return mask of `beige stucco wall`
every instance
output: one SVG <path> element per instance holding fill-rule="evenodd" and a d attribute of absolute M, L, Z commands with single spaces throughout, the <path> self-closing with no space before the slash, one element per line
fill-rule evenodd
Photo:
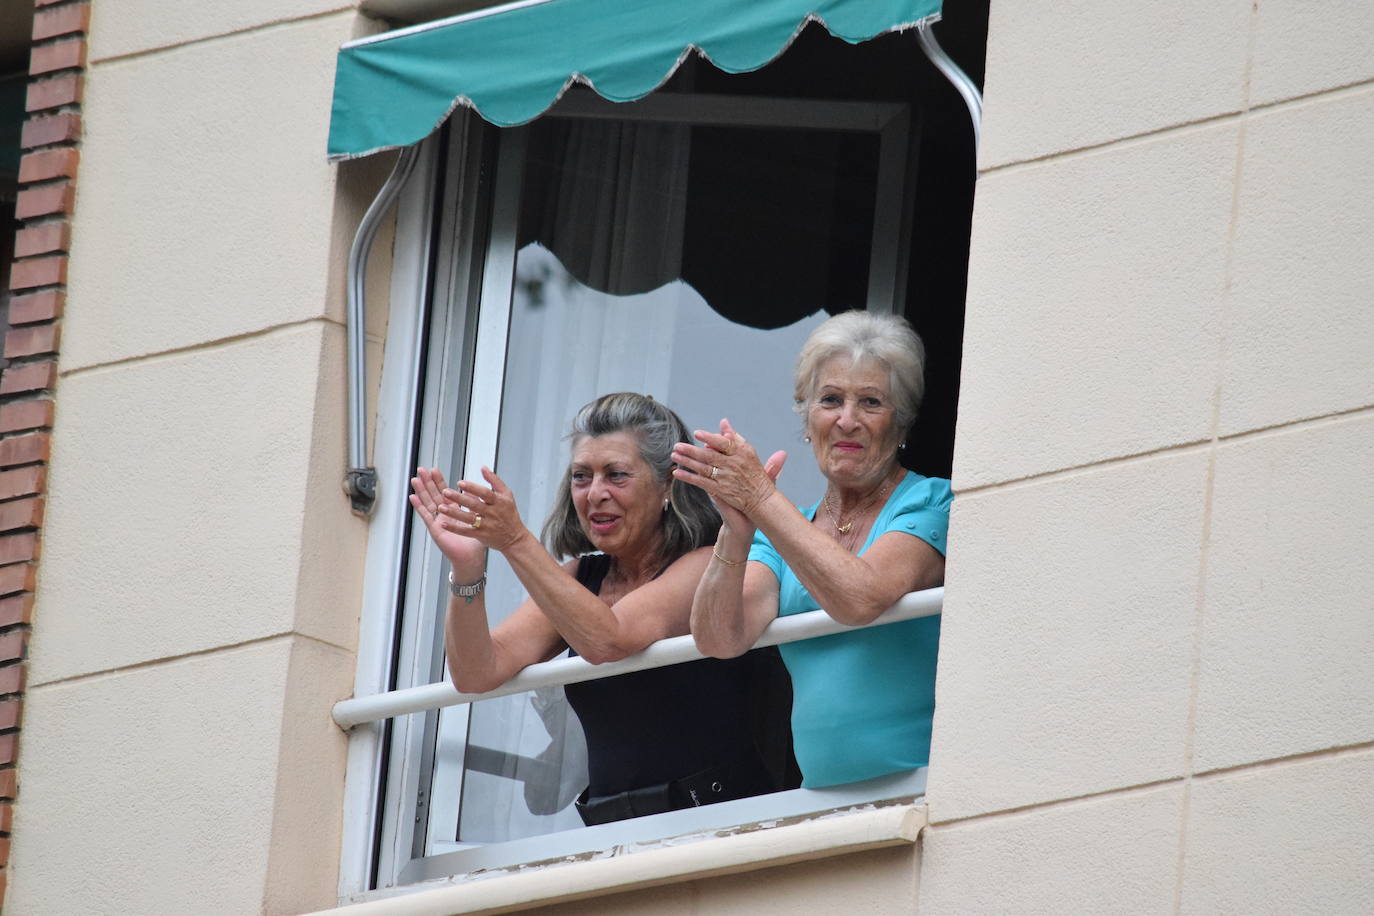
<path fill-rule="evenodd" d="M 1225 3 L 1075 4 L 1074 8 L 993 0 L 955 471 L 955 501 L 919 905 L 921 914 L 981 912 L 1368 912 L 1374 909 L 1368 785 L 1374 762 L 1374 612 L 1374 484 L 1362 469 L 1374 444 L 1374 56 L 1374 9 L 1365 4 L 1234 0 Z"/>
<path fill-rule="evenodd" d="M 83 144 L 43 557 L 38 585 L 7 904 L 15 913 L 288 913 L 331 904 L 336 899 L 345 739 L 328 717 L 331 704 L 352 692 L 366 523 L 352 516 L 340 489 L 345 461 L 343 266 L 353 226 L 384 175 L 386 160 L 337 168 L 323 159 L 337 45 L 378 27 L 341 1 L 235 3 L 207 8 L 164 0 L 94 4 Z M 374 381 L 385 327 L 385 264 L 380 265 L 369 324 Z"/>

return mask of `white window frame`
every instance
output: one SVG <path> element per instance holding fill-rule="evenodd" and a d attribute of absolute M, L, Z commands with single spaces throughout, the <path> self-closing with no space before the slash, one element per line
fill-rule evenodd
<path fill-rule="evenodd" d="M 428 548 L 403 556 L 407 525 L 416 525 L 403 498 L 412 471 L 411 444 L 418 442 L 418 464 L 436 465 L 462 445 L 465 476 L 474 476 L 481 464 L 494 464 L 500 412 L 468 417 L 468 425 L 431 424 L 417 429 L 420 416 L 465 416 L 467 404 L 501 404 L 515 254 L 514 238 L 522 169 L 498 169 L 490 227 L 464 196 L 474 193 L 482 156 L 468 137 L 469 113 L 460 110 L 450 121 L 449 161 L 440 164 L 438 135 L 424 141 L 414 175 L 399 201 L 389 320 L 374 450 L 379 496 L 370 531 L 354 697 L 370 696 L 427 683 L 441 660 L 442 556 Z M 481 869 L 499 868 L 690 833 L 924 794 L 925 769 L 822 791 L 802 789 L 425 857 L 423 847 L 430 795 L 458 796 L 459 780 L 428 785 L 434 715 L 406 715 L 356 726 L 350 732 L 340 890 L 342 900 L 361 900 L 406 885 Z M 569 93 L 549 115 L 719 125 L 871 131 L 881 138 L 867 302 L 869 310 L 902 312 L 911 211 L 914 148 L 907 104 L 657 93 L 631 105 L 613 105 L 591 94 Z M 436 169 L 445 168 L 443 228 L 434 227 Z M 525 135 L 517 129 L 501 136 L 503 158 Z M 475 277 L 473 246 L 482 246 L 480 277 Z M 430 248 L 439 243 L 450 247 L 438 253 L 432 278 Z M 421 366 L 425 365 L 425 405 L 418 404 Z M 460 369 L 472 358 L 471 392 Z M 399 607 L 398 584 L 405 577 L 406 608 Z M 399 644 L 397 671 L 391 672 L 393 647 Z M 378 797 L 379 782 L 387 774 L 385 800 Z M 423 532 L 411 532 L 411 543 L 424 544 Z"/>

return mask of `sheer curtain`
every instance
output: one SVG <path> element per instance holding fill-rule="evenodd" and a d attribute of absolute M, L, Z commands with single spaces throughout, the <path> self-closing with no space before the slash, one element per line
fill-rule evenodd
<path fill-rule="evenodd" d="M 541 240 L 523 244 L 516 258 L 497 471 L 516 492 L 527 527 L 538 532 L 553 502 L 568 460 L 567 424 L 580 406 L 607 391 L 630 390 L 665 396 L 673 332 L 684 233 L 689 128 L 673 125 L 578 121 L 550 122 L 551 142 L 532 144 L 522 198 L 521 233 Z M 581 826 L 571 802 L 587 783 L 585 741 L 560 688 L 476 704 L 471 713 L 458 840 L 492 842 Z M 507 612 L 527 597 L 519 581 L 496 554 L 489 565 L 488 607 Z"/>
<path fill-rule="evenodd" d="M 682 277 L 683 252 L 692 245 L 691 202 L 710 189 L 690 188 L 692 128 L 680 125 L 547 119 L 533 127 L 524 180 L 496 472 L 513 488 L 527 526 L 538 533 L 562 482 L 569 456 L 568 425 L 577 408 L 603 393 L 626 390 L 649 394 L 675 408 L 691 428 L 714 428 L 726 414 L 763 450 L 785 448 L 794 454 L 780 485 L 797 501 L 814 502 L 821 485 L 791 407 L 791 369 L 802 340 L 826 315 L 815 307 L 771 331 L 732 321 Z M 492 700 L 473 705 L 468 721 L 462 797 L 458 824 L 438 842 L 496 842 L 581 826 L 571 802 L 586 784 L 585 740 L 559 689 Z M 486 601 L 493 625 L 526 597 L 522 587 L 499 554 L 491 554 Z M 457 716 L 443 711 L 435 767 L 456 766 L 464 744 Z"/>

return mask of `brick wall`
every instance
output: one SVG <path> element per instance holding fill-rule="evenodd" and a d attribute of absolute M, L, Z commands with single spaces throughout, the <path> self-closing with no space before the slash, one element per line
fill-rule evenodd
<path fill-rule="evenodd" d="M 16 767 L 22 717 L 26 648 L 32 629 L 36 565 L 39 560 L 60 334 L 60 319 L 64 304 L 71 218 L 75 207 L 83 83 L 90 3 L 65 0 L 35 0 L 33 43 L 22 145 L 16 217 L 22 224 L 16 237 L 10 279 L 8 321 L 2 352 L 9 364 L 0 372 L 0 899 L 2 903 L 10 848 L 12 815 L 20 781 Z"/>

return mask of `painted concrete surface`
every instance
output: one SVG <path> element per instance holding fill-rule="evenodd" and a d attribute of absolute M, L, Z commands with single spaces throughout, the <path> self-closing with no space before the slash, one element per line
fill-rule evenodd
<path fill-rule="evenodd" d="M 1184 770 L 1193 624 L 1206 466 L 1204 455 L 1191 451 L 957 497 L 950 534 L 959 551 L 949 560 L 928 798 L 935 822 L 1178 777 Z"/>
<path fill-rule="evenodd" d="M 1173 911 L 1182 789 L 1176 785 L 1066 803 L 1045 809 L 928 828 L 923 838 L 923 862 L 919 911 L 922 915 L 983 913 L 1044 914 L 1048 916 L 1075 913 L 1165 914 Z"/>
<path fill-rule="evenodd" d="M 1374 534 L 1374 478 L 1353 468 L 1374 454 L 1374 411 L 1248 437 L 1225 444 L 1218 453 L 1201 648 L 1196 725 L 1195 769 L 1203 771 L 1374 740 L 1374 565 L 1370 560 Z"/>
<path fill-rule="evenodd" d="M 1360 914 L 1374 912 L 1374 842 L 1369 827 L 1374 821 L 1374 805 L 1369 788 L 1374 782 L 1374 750 L 1287 761 L 1252 771 L 1225 773 L 1197 780 L 1193 785 L 1186 859 L 1184 863 L 1180 913 L 1189 914 L 1248 914 L 1265 913 Z"/>
<path fill-rule="evenodd" d="M 1374 56 L 1368 52 L 1374 38 L 1374 5 L 1355 0 L 1344 0 L 1334 3 L 1323 0 L 1263 0 L 1256 5 L 1254 52 L 1251 70 L 1251 104 L 1261 105 L 1374 79 Z"/>
<path fill-rule="evenodd" d="M 328 719 L 313 700 L 347 691 L 347 653 L 287 637 L 115 673 L 31 689 L 25 700 L 23 799 L 16 807 L 15 842 L 9 875 L 7 909 L 36 916 L 49 913 L 237 914 L 262 911 L 278 862 L 293 861 L 303 870 L 291 878 L 302 890 L 332 884 L 338 842 L 324 828 L 336 819 L 343 758 L 343 735 L 321 729 Z M 287 838 L 275 829 L 295 820 L 290 843 L 304 848 L 312 834 L 303 828 L 313 821 L 315 861 L 307 863 L 306 848 L 281 849 Z M 309 769 L 301 765 L 304 753 L 312 758 Z"/>
<path fill-rule="evenodd" d="M 1237 137 L 1235 125 L 1222 124 L 1136 142 L 1085 155 L 991 174 L 980 179 L 975 210 L 954 473 L 956 490 L 1206 439 L 1210 433 L 1227 236 Z"/>
<path fill-rule="evenodd" d="M 98 62 L 109 58 L 143 54 L 186 43 L 215 39 L 245 31 L 352 8 L 358 4 L 349 0 L 247 0 L 201 7 L 172 0 L 120 0 L 119 5 L 97 5 L 93 7 L 93 26 L 90 38 L 89 60 Z"/>
<path fill-rule="evenodd" d="M 200 351 L 95 370 L 62 381 L 63 428 L 55 434 L 46 538 L 49 553 L 41 567 L 37 613 L 43 620 L 34 637 L 29 682 L 38 684 L 289 632 L 306 616 L 310 635 L 347 647 L 356 639 L 356 605 L 298 608 L 298 578 L 314 547 L 303 543 L 311 494 L 307 493 L 326 325 L 315 323 Z"/>
<path fill-rule="evenodd" d="M 1264 110 L 1251 117 L 1245 129 L 1236 220 L 1227 352 L 1222 388 L 1221 431 L 1226 435 L 1374 404 L 1374 257 L 1374 158 L 1368 155 L 1374 136 L 1374 85 Z"/>
<path fill-rule="evenodd" d="M 1250 0 L 1221 0 L 1203 5 L 1177 0 L 1146 4 L 1117 3 L 1106 0 L 1011 2 L 992 0 L 990 17 L 986 83 L 986 127 L 979 159 L 982 170 L 1038 158 L 1240 111 L 1244 98 Z"/>
<path fill-rule="evenodd" d="M 64 324 L 63 371 L 226 339 L 322 315 L 334 257 L 330 229 L 337 172 L 324 158 L 336 46 L 354 33 L 355 14 L 343 14 L 93 66 L 87 77 L 81 180 L 73 234 L 69 294 L 72 304 Z"/>

